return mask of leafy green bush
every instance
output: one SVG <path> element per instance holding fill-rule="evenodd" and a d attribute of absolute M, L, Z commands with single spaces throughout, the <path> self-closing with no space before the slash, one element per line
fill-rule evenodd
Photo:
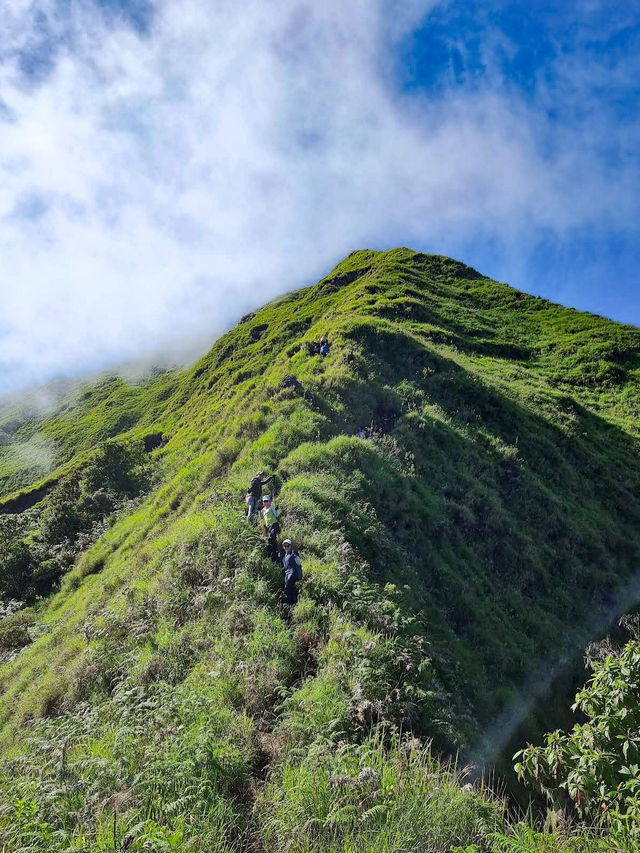
<path fill-rule="evenodd" d="M 0 515 L 0 597 L 4 599 L 13 598 L 23 601 L 30 597 L 33 574 L 33 559 L 30 548 L 23 538 L 23 531 L 24 523 L 18 516 Z"/>
<path fill-rule="evenodd" d="M 0 660 L 4 657 L 27 645 L 31 642 L 30 628 L 34 626 L 36 620 L 32 611 L 28 609 L 23 609 L 5 616 L 0 621 Z"/>
<path fill-rule="evenodd" d="M 88 494 L 93 494 L 101 490 L 129 497 L 134 497 L 147 490 L 150 484 L 151 474 L 151 466 L 142 441 L 125 443 L 110 441 L 104 444 L 92 456 L 82 472 L 84 491 Z"/>
<path fill-rule="evenodd" d="M 631 640 L 620 653 L 592 663 L 594 673 L 590 681 L 577 695 L 574 710 L 578 708 L 588 717 L 587 723 L 577 724 L 569 735 L 558 731 L 548 734 L 545 747 L 530 746 L 517 754 L 516 770 L 521 778 L 548 796 L 555 805 L 574 808 L 581 817 L 640 835 L 640 688 L 640 643 Z"/>

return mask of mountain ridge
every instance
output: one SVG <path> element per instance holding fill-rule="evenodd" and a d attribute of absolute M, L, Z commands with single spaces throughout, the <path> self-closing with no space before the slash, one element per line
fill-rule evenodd
<path fill-rule="evenodd" d="M 192 368 L 161 375 L 129 390 L 117 380 L 87 391 L 82 417 L 73 406 L 13 431 L 20 444 L 40 434 L 55 445 L 51 490 L 41 504 L 35 502 L 20 534 L 31 554 L 32 583 L 52 582 L 45 600 L 4 620 L 21 636 L 0 672 L 0 741 L 7 754 L 39 755 L 34 745 L 8 746 L 24 726 L 47 730 L 53 744 L 65 726 L 79 756 L 86 736 L 94 736 L 117 765 L 107 734 L 123 692 L 162 695 L 182 715 L 190 692 L 221 708 L 236 744 L 225 741 L 219 723 L 213 726 L 246 773 L 253 774 L 256 760 L 301 774 L 293 755 L 323 743 L 360 742 L 376 727 L 408 729 L 447 750 L 478 743 L 481 730 L 516 701 L 537 661 L 560 656 L 568 624 L 583 627 L 594 610 L 610 608 L 614 590 L 632 578 L 640 551 L 638 426 L 640 330 L 557 306 L 491 281 L 455 260 L 403 250 L 354 252 L 316 285 L 292 292 L 247 315 Z M 244 521 L 241 499 L 250 476 L 257 468 L 276 473 L 283 532 L 293 538 L 306 561 L 303 595 L 289 622 L 281 608 L 279 571 L 265 558 L 257 531 Z M 52 533 L 73 509 L 81 529 L 58 542 Z M 330 340 L 327 358 L 313 354 L 312 344 L 323 334 Z M 168 749 L 187 749 L 176 733 L 167 736 Z M 41 805 L 51 819 L 58 802 L 53 795 Z M 24 787 L 38 775 L 25 758 Z M 373 436 L 365 441 L 353 435 L 364 424 Z M 71 565 L 50 558 L 67 548 Z M 22 483 L 22 493 L 42 487 L 39 480 Z M 149 436 L 161 437 L 146 453 L 142 442 Z M 82 729 L 79 707 L 94 728 Z M 136 445 L 136 454 L 108 448 Z M 9 489 L 15 473 L 0 478 Z M 149 481 L 136 472 L 153 468 Z"/>

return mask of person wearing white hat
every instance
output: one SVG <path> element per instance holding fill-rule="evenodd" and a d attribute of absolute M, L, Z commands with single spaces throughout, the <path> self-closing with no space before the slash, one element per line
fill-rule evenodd
<path fill-rule="evenodd" d="M 298 597 L 297 582 L 302 579 L 302 563 L 298 554 L 295 550 L 290 539 L 283 540 L 284 556 L 282 561 L 284 578 L 284 587 L 287 603 L 292 606 L 297 603 Z"/>

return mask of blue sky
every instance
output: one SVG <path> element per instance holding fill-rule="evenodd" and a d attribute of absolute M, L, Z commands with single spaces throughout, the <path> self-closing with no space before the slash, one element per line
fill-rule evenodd
<path fill-rule="evenodd" d="M 513 102 L 539 113 L 536 142 L 540 150 L 550 155 L 569 144 L 579 149 L 587 135 L 598 154 L 596 165 L 627 175 L 633 192 L 639 194 L 638 176 L 640 97 L 640 3 L 561 3 L 533 2 L 473 3 L 440 4 L 399 46 L 394 82 L 411 95 L 423 92 L 444 102 L 456 91 L 475 91 L 480 98 L 488 91 L 498 91 Z M 640 245 L 637 222 L 603 216 L 559 234 L 553 229 L 542 229 L 522 246 L 521 261 L 507 261 L 501 249 L 472 240 L 461 243 L 461 251 L 472 257 L 479 268 L 522 288 L 577 307 L 640 325 Z M 576 172 L 575 181 L 589 180 L 589 176 Z"/>
<path fill-rule="evenodd" d="M 456 256 L 488 275 L 549 299 L 640 325 L 640 2 L 523 3 L 436 2 L 432 0 L 327 0 L 321 5 L 297 0 L 41 0 L 6 0 L 0 43 L 0 392 L 62 375 L 84 373 L 150 354 L 169 359 L 202 349 L 247 310 L 284 291 L 317 280 L 352 248 L 405 246 Z"/>

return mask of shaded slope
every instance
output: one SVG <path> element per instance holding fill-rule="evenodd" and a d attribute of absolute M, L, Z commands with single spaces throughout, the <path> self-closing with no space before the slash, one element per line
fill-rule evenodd
<path fill-rule="evenodd" d="M 194 368 L 171 379 L 171 396 L 143 416 L 163 429 L 162 484 L 135 512 L 120 519 L 79 561 L 56 596 L 34 615 L 37 639 L 0 670 L 2 738 L 10 753 L 24 747 L 8 745 L 27 720 L 45 715 L 39 748 L 31 747 L 23 779 L 36 781 L 44 752 L 70 742 L 72 771 L 98 803 L 129 787 L 140 771 L 144 780 L 129 803 L 131 814 L 155 799 L 167 807 L 176 793 L 161 784 L 162 764 L 145 762 L 159 727 L 168 754 L 180 756 L 210 787 L 199 794 L 233 810 L 250 795 L 251 777 L 317 740 L 357 740 L 377 722 L 404 726 L 445 744 L 467 743 L 517 695 L 533 666 L 562 654 L 570 632 L 588 623 L 595 608 L 607 609 L 615 589 L 633 574 L 640 552 L 638 425 L 639 331 L 523 295 L 449 259 L 398 251 L 354 253 L 320 284 L 286 296 L 255 313 L 222 338 Z M 279 603 L 280 573 L 265 560 L 256 532 L 243 521 L 241 498 L 249 477 L 257 467 L 276 472 L 283 528 L 299 545 L 305 560 L 305 592 L 289 625 Z M 136 721 L 141 744 L 127 765 L 113 738 L 123 716 Z M 42 794 L 42 808 L 53 827 L 70 803 Z M 98 778 L 86 749 L 91 738 L 112 773 Z M 326 360 L 312 355 L 307 344 L 327 333 L 333 345 Z M 96 829 L 91 796 L 76 795 L 85 820 Z M 375 439 L 362 442 L 352 435 L 360 424 L 372 424 Z M 220 765 L 214 774 L 205 757 L 212 751 Z M 157 703 L 170 709 L 156 726 Z"/>

